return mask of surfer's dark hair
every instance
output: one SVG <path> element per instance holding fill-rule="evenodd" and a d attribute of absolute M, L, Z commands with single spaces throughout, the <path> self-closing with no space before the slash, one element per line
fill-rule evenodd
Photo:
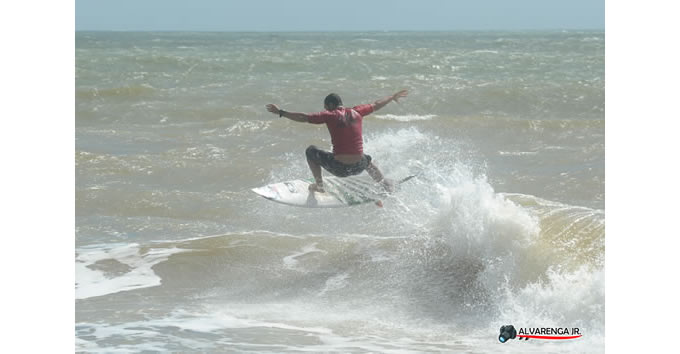
<path fill-rule="evenodd" d="M 336 93 L 332 93 L 325 97 L 324 103 L 326 106 L 332 109 L 333 109 L 343 105 L 342 101 L 339 95 L 335 94 Z"/>

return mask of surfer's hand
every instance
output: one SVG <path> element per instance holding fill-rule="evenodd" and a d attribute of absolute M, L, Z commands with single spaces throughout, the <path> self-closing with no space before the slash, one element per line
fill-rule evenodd
<path fill-rule="evenodd" d="M 396 93 L 392 96 L 392 100 L 398 103 L 398 99 L 404 97 L 405 97 L 408 95 L 408 91 L 406 90 L 402 90 Z"/>
<path fill-rule="evenodd" d="M 274 104 L 267 104 L 266 107 L 268 111 L 275 114 L 279 114 L 280 112 L 280 110 L 278 106 Z"/>

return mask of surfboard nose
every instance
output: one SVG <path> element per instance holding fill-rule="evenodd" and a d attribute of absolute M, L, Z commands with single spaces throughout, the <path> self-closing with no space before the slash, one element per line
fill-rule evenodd
<path fill-rule="evenodd" d="M 251 190 L 257 194 L 267 199 L 276 199 L 277 197 L 277 193 L 268 186 L 263 186 L 265 187 L 252 188 Z"/>

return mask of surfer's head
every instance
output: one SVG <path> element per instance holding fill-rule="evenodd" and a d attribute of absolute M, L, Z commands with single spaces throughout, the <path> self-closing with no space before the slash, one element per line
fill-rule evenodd
<path fill-rule="evenodd" d="M 341 99 L 340 96 L 334 93 L 332 93 L 325 97 L 324 104 L 325 109 L 331 111 L 335 109 L 343 104 Z"/>

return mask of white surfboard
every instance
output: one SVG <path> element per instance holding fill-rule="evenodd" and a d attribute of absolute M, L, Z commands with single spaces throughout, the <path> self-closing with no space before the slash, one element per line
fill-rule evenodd
<path fill-rule="evenodd" d="M 294 180 L 271 184 L 251 190 L 264 198 L 283 204 L 302 207 L 317 208 L 332 208 L 353 206 L 373 202 L 381 206 L 381 199 L 385 198 L 388 194 L 383 187 L 375 183 L 371 178 L 360 176 L 346 177 L 342 178 L 332 176 L 324 178 L 324 193 L 314 192 L 309 192 L 308 187 L 314 180 Z M 413 175 L 401 180 L 397 184 L 401 183 L 413 177 Z"/>

